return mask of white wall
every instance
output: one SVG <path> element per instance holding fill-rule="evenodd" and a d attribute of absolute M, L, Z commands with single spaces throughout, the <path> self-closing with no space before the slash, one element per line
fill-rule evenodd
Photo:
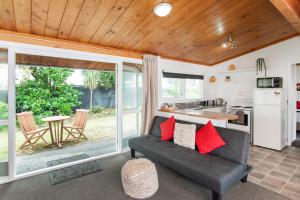
<path fill-rule="evenodd" d="M 300 37 L 295 38 L 291 39 L 277 44 L 242 56 L 222 63 L 214 66 L 215 74 L 219 79 L 218 86 L 218 95 L 222 96 L 226 95 L 228 101 L 232 101 L 236 98 L 245 97 L 252 97 L 254 89 L 256 85 L 255 78 L 258 77 L 255 70 L 250 72 L 246 72 L 236 73 L 230 74 L 235 83 L 233 84 L 224 84 L 223 80 L 225 75 L 226 74 L 220 74 L 219 72 L 227 70 L 230 64 L 235 64 L 236 68 L 239 69 L 251 68 L 256 69 L 256 58 L 264 58 L 267 66 L 267 76 L 278 76 L 283 77 L 283 87 L 289 89 L 289 78 L 291 70 L 292 65 L 300 62 Z"/>
<path fill-rule="evenodd" d="M 219 72 L 227 70 L 230 64 L 235 64 L 237 69 L 254 68 L 256 67 L 256 58 L 264 58 L 267 66 L 267 76 L 271 77 L 276 76 L 283 77 L 283 87 L 288 91 L 288 135 L 288 144 L 295 138 L 295 119 L 294 121 L 296 103 L 294 74 L 295 72 L 295 64 L 300 63 L 300 37 L 296 37 L 285 41 L 262 49 L 239 57 L 214 66 L 214 74 L 219 80 L 217 83 L 217 95 L 225 97 L 229 104 L 244 98 L 245 99 L 253 97 L 253 91 L 256 86 L 255 78 L 257 77 L 255 71 L 230 74 L 235 83 L 231 84 L 224 84 L 223 80 L 225 75 Z"/>
<path fill-rule="evenodd" d="M 296 79 L 297 83 L 300 83 L 300 66 L 297 66 L 296 71 Z"/>

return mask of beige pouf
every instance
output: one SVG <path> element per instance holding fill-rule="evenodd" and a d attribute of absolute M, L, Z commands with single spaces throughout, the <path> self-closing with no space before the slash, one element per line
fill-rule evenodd
<path fill-rule="evenodd" d="M 121 172 L 122 180 L 123 187 L 126 194 L 131 197 L 140 199 L 147 198 L 151 196 L 157 191 L 158 187 L 158 182 L 157 171 L 155 165 L 150 160 L 143 158 L 139 158 L 141 159 L 134 159 L 126 162 L 126 163 L 123 167 Z"/>

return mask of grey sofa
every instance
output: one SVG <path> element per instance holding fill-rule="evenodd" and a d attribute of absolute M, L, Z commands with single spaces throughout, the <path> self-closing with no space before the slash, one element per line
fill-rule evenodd
<path fill-rule="evenodd" d="M 184 176 L 209 189 L 212 190 L 212 200 L 221 200 L 223 194 L 227 191 L 234 185 L 240 181 L 245 182 L 247 181 L 247 176 L 251 168 L 247 163 L 249 143 L 249 138 L 248 134 L 239 131 L 216 127 L 217 130 L 227 145 L 218 149 L 217 149 L 209 154 L 199 154 L 196 150 L 192 150 L 175 144 L 171 141 L 160 141 L 160 123 L 166 120 L 167 118 L 155 116 L 149 135 L 133 138 L 129 140 L 129 146 L 131 149 L 131 156 L 135 158 L 135 151 L 140 152 L 151 159 L 179 173 Z M 184 121 L 176 120 L 177 123 L 191 124 L 190 122 Z M 201 124 L 196 124 L 197 129 L 204 125 Z"/>

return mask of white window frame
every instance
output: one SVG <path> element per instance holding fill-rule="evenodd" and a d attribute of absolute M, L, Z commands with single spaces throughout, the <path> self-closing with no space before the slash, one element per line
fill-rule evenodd
<path fill-rule="evenodd" d="M 194 102 L 201 101 L 203 99 L 204 89 L 204 80 L 202 80 L 202 87 L 198 89 L 201 91 L 201 97 L 203 98 L 196 99 L 192 99 L 186 98 L 185 84 L 185 80 L 187 79 L 180 79 L 180 96 L 176 97 L 174 97 L 164 98 L 162 92 L 161 95 L 161 103 L 177 103 Z M 163 90 L 162 83 L 164 78 L 162 75 L 160 87 L 160 91 L 163 92 Z"/>
<path fill-rule="evenodd" d="M 0 41 L 0 48 L 7 49 L 8 51 L 9 79 L 8 89 L 9 109 L 9 116 L 8 123 L 9 129 L 8 133 L 9 159 L 9 177 L 0 180 L 0 184 L 40 174 L 59 169 L 73 165 L 91 161 L 120 154 L 125 151 L 122 148 L 122 111 L 123 113 L 122 104 L 122 74 L 123 62 L 126 62 L 138 64 L 142 64 L 142 60 L 117 56 L 102 54 L 73 50 L 49 47 L 44 46 L 27 44 L 5 41 Z M 65 58 L 112 63 L 116 64 L 117 81 L 116 86 L 116 92 L 117 128 L 117 147 L 115 152 L 85 159 L 78 161 L 38 170 L 19 175 L 16 174 L 16 139 L 15 126 L 16 122 L 15 103 L 15 80 L 16 58 L 17 53 L 23 54 L 55 57 L 60 58 Z M 1 124 L 6 124 L 6 121 L 1 121 Z"/>

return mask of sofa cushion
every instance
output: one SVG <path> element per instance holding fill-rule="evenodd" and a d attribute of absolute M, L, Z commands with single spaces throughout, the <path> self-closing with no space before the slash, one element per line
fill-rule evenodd
<path fill-rule="evenodd" d="M 192 149 L 195 149 L 195 140 L 196 126 L 193 124 L 183 124 L 177 123 L 175 124 L 174 139 L 174 143 L 179 145 L 185 147 Z"/>
<path fill-rule="evenodd" d="M 212 124 L 210 120 L 206 125 L 199 129 L 196 134 L 196 144 L 200 153 L 203 154 L 209 153 L 212 151 L 225 145 L 225 143 L 218 133 L 215 128 Z"/>
<path fill-rule="evenodd" d="M 216 127 L 216 129 L 224 141 L 225 141 L 226 145 L 215 150 L 210 153 L 213 155 L 220 156 L 220 157 L 233 161 L 242 165 L 246 168 L 247 164 L 248 155 L 250 138 L 248 133 L 242 132 L 237 130 L 221 128 L 222 127 Z"/>
<path fill-rule="evenodd" d="M 161 123 L 160 124 L 161 136 L 161 140 L 165 140 L 167 141 L 173 139 L 174 135 L 175 121 L 174 116 L 171 116 L 170 118 L 165 121 Z"/>
<path fill-rule="evenodd" d="M 154 136 L 149 135 L 147 136 L 133 138 L 129 140 L 129 146 L 134 149 L 140 152 L 153 159 L 185 176 L 214 191 L 218 191 L 222 193 L 228 190 L 230 187 L 241 179 L 243 174 L 243 166 L 225 159 L 223 159 L 217 156 L 206 154 L 201 155 L 197 151 L 182 147 L 171 142 L 166 141 L 162 141 L 158 138 Z"/>
<path fill-rule="evenodd" d="M 228 129 L 219 127 L 215 127 L 218 132 L 226 144 L 226 145 L 222 147 L 211 152 L 211 154 L 224 158 L 243 165 L 245 169 L 247 165 L 248 152 L 249 146 L 249 134 L 236 130 Z M 160 123 L 166 120 L 167 118 L 159 116 L 155 116 L 153 120 L 152 127 L 149 133 L 153 136 L 160 138 L 161 133 L 160 130 Z M 197 130 L 205 125 L 176 119 L 177 123 L 192 124 L 196 124 L 196 128 Z"/>

